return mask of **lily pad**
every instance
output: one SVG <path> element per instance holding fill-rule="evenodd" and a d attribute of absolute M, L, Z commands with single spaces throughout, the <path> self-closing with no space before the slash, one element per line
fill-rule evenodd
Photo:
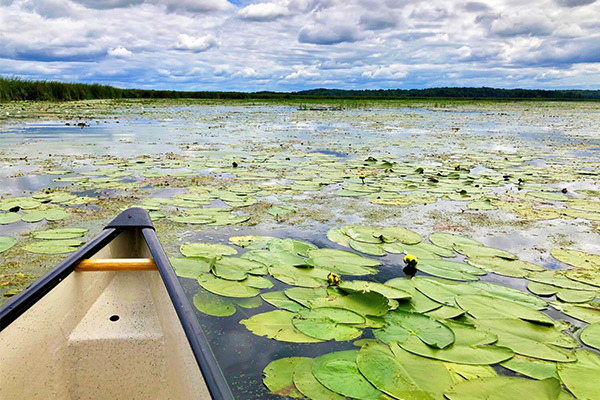
<path fill-rule="evenodd" d="M 382 256 L 386 255 L 386 251 L 385 251 L 382 243 L 367 243 L 354 240 L 350 240 L 349 244 L 353 249 L 365 254 L 376 256 Z"/>
<path fill-rule="evenodd" d="M 340 322 L 334 319 L 335 315 L 331 316 L 328 314 L 334 314 L 336 309 L 328 308 L 311 310 L 295 315 L 292 321 L 293 325 L 301 332 L 316 339 L 342 341 L 351 340 L 361 336 L 362 330 Z M 323 312 L 325 310 L 331 312 Z M 346 310 L 339 310 L 344 311 L 349 312 Z M 359 317 L 361 315 L 355 314 Z"/>
<path fill-rule="evenodd" d="M 482 246 L 483 244 L 477 241 L 467 237 L 461 235 L 453 234 L 442 232 L 436 232 L 429 235 L 429 240 L 434 244 L 441 247 L 449 249 L 453 249 L 455 245 L 465 245 Z"/>
<path fill-rule="evenodd" d="M 442 393 L 452 385 L 452 380 L 443 363 L 414 355 L 404 350 L 395 344 L 389 347 L 378 343 L 368 342 L 361 347 L 356 360 L 359 370 L 364 377 L 379 390 L 397 399 L 410 400 L 433 400 L 442 398 Z"/>
<path fill-rule="evenodd" d="M 400 302 L 398 309 L 410 312 L 423 313 L 441 307 L 441 304 L 432 300 L 417 290 L 413 280 L 402 278 L 395 278 L 385 282 L 385 285 L 397 288 L 411 295 L 411 300 Z"/>
<path fill-rule="evenodd" d="M 324 286 L 327 284 L 327 279 L 328 271 L 320 268 L 305 268 L 290 266 L 273 266 L 269 268 L 269 274 L 274 278 L 280 281 L 288 284 L 294 286 L 313 288 Z"/>
<path fill-rule="evenodd" d="M 283 310 L 275 310 L 268 312 L 254 315 L 250 318 L 241 320 L 240 323 L 255 334 L 259 336 L 266 336 L 267 338 L 274 339 L 279 341 L 297 343 L 315 343 L 323 341 L 309 336 L 302 333 L 295 328 L 292 322 L 293 317 L 297 314 Z"/>
<path fill-rule="evenodd" d="M 600 350 L 600 322 L 596 322 L 591 324 L 582 330 L 580 336 L 581 341 L 585 344 L 596 349 Z"/>
<path fill-rule="evenodd" d="M 180 250 L 183 255 L 187 257 L 201 257 L 210 258 L 222 255 L 235 255 L 238 251 L 232 247 L 227 245 L 206 243 L 185 243 L 181 245 Z"/>
<path fill-rule="evenodd" d="M 262 293 L 261 296 L 263 300 L 272 305 L 283 310 L 285 310 L 296 313 L 306 309 L 305 307 L 298 303 L 290 299 L 285 295 L 283 291 L 275 291 L 271 292 Z"/>
<path fill-rule="evenodd" d="M 342 280 L 338 286 L 341 289 L 350 293 L 361 292 L 361 293 L 374 291 L 381 294 L 389 299 L 405 300 L 411 298 L 410 294 L 403 290 L 399 289 L 376 282 L 356 280 L 350 281 L 346 280 Z"/>
<path fill-rule="evenodd" d="M 329 353 L 316 358 L 314 361 L 312 370 L 314 375 L 319 382 L 330 390 L 337 393 L 354 399 L 365 400 L 376 400 L 383 394 L 370 383 L 369 383 L 359 371 L 356 361 L 359 351 L 355 350 L 348 350 L 337 352 Z"/>
<path fill-rule="evenodd" d="M 557 367 L 557 363 L 518 355 L 515 355 L 512 359 L 502 362 L 500 365 L 512 371 L 534 379 L 539 379 L 558 378 Z"/>
<path fill-rule="evenodd" d="M 30 243 L 23 246 L 22 245 L 22 249 L 30 252 L 42 254 L 59 254 L 72 252 L 85 243 L 86 242 L 76 239 L 64 239 L 62 240 L 57 240 L 39 241 Z"/>
<path fill-rule="evenodd" d="M 598 384 L 597 379 L 600 368 L 600 357 L 591 351 L 583 350 L 575 351 L 577 361 L 573 363 L 565 363 L 559 364 L 557 368 L 560 379 L 569 390 L 579 399 L 596 399 L 598 396 Z"/>
<path fill-rule="evenodd" d="M 478 295 L 460 295 L 455 298 L 458 305 L 476 318 L 489 319 L 496 319 L 517 318 L 528 321 L 551 325 L 553 324 L 553 320 L 544 314 L 525 306 L 508 301 L 488 296 Z"/>
<path fill-rule="evenodd" d="M 293 382 L 295 386 L 303 395 L 312 400 L 343 400 L 346 398 L 328 389 L 319 382 L 315 377 L 312 371 L 314 360 L 309 358 L 307 358 L 296 365 L 293 375 Z"/>
<path fill-rule="evenodd" d="M 355 293 L 343 296 L 331 296 L 323 298 L 317 298 L 310 302 L 311 308 L 331 307 L 336 308 L 340 308 L 353 311 L 363 316 L 382 316 L 386 314 L 390 308 L 389 302 L 387 298 L 379 293 L 375 292 L 368 292 L 364 293 Z"/>
<path fill-rule="evenodd" d="M 359 242 L 375 244 L 382 243 L 382 238 L 378 234 L 378 230 L 375 228 L 358 225 L 345 225 L 340 228 L 340 232 L 344 234 L 349 237 L 353 240 Z"/>
<path fill-rule="evenodd" d="M 276 266 L 276 267 L 285 266 L 306 266 L 306 260 L 298 255 L 283 251 L 252 250 L 243 254 L 240 258 L 256 261 L 271 267 Z"/>
<path fill-rule="evenodd" d="M 16 244 L 17 240 L 14 238 L 6 236 L 0 236 L 0 253 L 2 253 L 8 250 L 14 246 Z"/>
<path fill-rule="evenodd" d="M 525 394 L 528 399 L 537 400 L 556 400 L 559 396 L 561 392 L 561 386 L 559 380 L 551 378 L 539 381 L 521 378 L 511 377 L 499 376 L 466 381 L 457 384 L 443 394 L 450 400 L 480 400 L 487 399 L 491 400 L 512 399 L 520 398 Z"/>
<path fill-rule="evenodd" d="M 341 274 L 356 275 L 364 275 L 375 274 L 376 270 L 370 267 L 382 264 L 375 260 L 361 256 L 361 255 L 348 251 L 332 249 L 315 249 L 308 252 L 310 258 L 305 261 L 311 265 Z"/>
<path fill-rule="evenodd" d="M 300 363 L 311 359 L 304 357 L 288 357 L 276 360 L 275 360 L 268 364 L 263 371 L 263 382 L 268 389 L 274 394 L 288 398 L 302 398 L 303 396 L 294 385 L 293 378 L 294 370 Z"/>
<path fill-rule="evenodd" d="M 0 223 L 1 225 L 5 225 L 13 223 L 21 220 L 21 214 L 14 212 L 3 212 L 5 213 L 0 213 Z"/>
<path fill-rule="evenodd" d="M 600 322 L 600 304 L 594 303 L 573 304 L 554 301 L 550 303 L 553 307 L 562 312 L 574 318 L 592 324 L 590 323 Z"/>
<path fill-rule="evenodd" d="M 600 269 L 600 255 L 594 254 L 589 253 L 581 251 L 569 249 L 551 249 L 551 255 L 558 260 L 563 262 L 575 268 L 596 270 Z"/>
<path fill-rule="evenodd" d="M 232 315 L 236 312 L 236 308 L 231 302 L 227 301 L 221 297 L 210 293 L 202 289 L 201 289 L 193 296 L 193 304 L 199 311 L 205 314 L 218 317 L 224 317 Z"/>
<path fill-rule="evenodd" d="M 32 223 L 41 221 L 45 219 L 49 221 L 55 221 L 64 219 L 68 217 L 69 213 L 61 209 L 49 209 L 45 210 L 34 211 L 29 213 L 22 216 L 22 220 L 26 222 Z"/>
<path fill-rule="evenodd" d="M 210 272 L 211 267 L 214 262 L 214 259 L 205 258 L 197 257 L 171 257 L 169 260 L 174 269 L 177 276 L 187 278 L 193 279 L 197 279 L 201 274 Z"/>
<path fill-rule="evenodd" d="M 258 289 L 253 288 L 247 285 L 242 280 L 241 282 L 221 279 L 209 274 L 203 274 L 199 276 L 198 281 L 201 286 L 208 291 L 222 296 L 238 298 L 244 298 L 257 296 L 260 293 Z"/>
<path fill-rule="evenodd" d="M 445 325 L 425 315 L 395 310 L 386 314 L 384 318 L 388 325 L 382 329 L 374 331 L 376 337 L 389 345 L 393 341 L 403 342 L 409 335 L 415 335 L 429 346 L 442 349 L 451 345 L 455 339 L 453 331 Z"/>
<path fill-rule="evenodd" d="M 310 302 L 316 298 L 325 297 L 329 294 L 325 288 L 320 287 L 314 288 L 296 287 L 294 288 L 289 288 L 284 290 L 284 293 L 287 298 L 292 300 L 302 305 L 302 306 L 310 308 Z"/>
<path fill-rule="evenodd" d="M 479 268 L 467 264 L 454 261 L 424 259 L 417 265 L 417 269 L 430 275 L 448 279 L 462 281 L 476 281 L 480 279 L 476 275 L 484 275 L 485 271 Z"/>
<path fill-rule="evenodd" d="M 41 231 L 35 231 L 30 234 L 31 237 L 37 239 L 51 239 L 55 240 L 62 239 L 72 239 L 85 236 L 83 235 L 89 230 L 86 228 L 61 228 L 59 229 L 52 229 Z"/>
<path fill-rule="evenodd" d="M 465 261 L 470 264 L 484 269 L 491 272 L 501 275 L 513 277 L 527 277 L 531 271 L 536 272 L 545 271 L 545 268 L 532 263 L 520 260 L 510 260 L 494 256 L 476 256 L 474 257 L 470 257 Z"/>
<path fill-rule="evenodd" d="M 395 227 L 387 227 L 378 230 L 375 234 L 379 236 L 385 242 L 391 243 L 392 242 L 400 242 L 404 244 L 413 245 L 420 243 L 422 239 L 421 235 L 411 230 L 405 228 Z"/>

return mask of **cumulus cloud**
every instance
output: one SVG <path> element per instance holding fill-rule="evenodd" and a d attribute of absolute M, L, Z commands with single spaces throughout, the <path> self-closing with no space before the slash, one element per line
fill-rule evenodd
<path fill-rule="evenodd" d="M 221 11 L 229 9 L 233 7 L 227 0 L 148 0 L 160 5 L 165 5 L 169 12 L 181 12 L 200 13 L 214 11 Z"/>
<path fill-rule="evenodd" d="M 302 43 L 307 43 L 325 45 L 331 45 L 346 42 L 353 42 L 358 40 L 358 32 L 354 26 L 342 26 L 338 27 L 321 25 L 310 25 L 302 28 L 297 39 Z"/>
<path fill-rule="evenodd" d="M 196 38 L 186 34 L 182 34 L 177 37 L 177 41 L 173 47 L 176 50 L 195 52 L 196 53 L 205 51 L 210 49 L 210 48 L 218 46 L 219 43 L 217 38 L 210 34 Z"/>
<path fill-rule="evenodd" d="M 359 24 L 363 27 L 368 30 L 382 30 L 396 27 L 398 23 L 398 19 L 395 15 L 388 13 L 368 13 L 361 15 L 359 20 Z"/>
<path fill-rule="evenodd" d="M 245 7 L 238 12 L 238 16 L 243 19 L 257 21 L 269 21 L 274 20 L 280 17 L 287 15 L 289 12 L 287 8 L 281 5 L 273 3 L 258 3 L 256 4 L 252 4 Z"/>
<path fill-rule="evenodd" d="M 143 0 L 100 0 L 102 1 L 94 0 L 72 0 L 76 3 L 79 3 L 87 8 L 96 9 L 106 9 L 123 8 L 130 7 L 141 4 L 145 1 Z"/>
<path fill-rule="evenodd" d="M 312 78 L 319 77 L 320 75 L 315 69 L 315 67 L 306 68 L 302 67 L 297 67 L 299 68 L 295 71 L 285 76 L 283 80 L 288 81 L 292 80 L 296 80 L 306 78 Z"/>
<path fill-rule="evenodd" d="M 407 68 L 403 65 L 397 64 L 394 64 L 386 66 L 363 72 L 362 75 L 365 78 L 374 79 L 397 80 L 405 78 L 408 74 Z"/>
<path fill-rule="evenodd" d="M 494 21 L 491 26 L 491 32 L 497 35 L 506 37 L 526 35 L 537 36 L 548 36 L 554 29 L 552 21 L 544 15 L 540 14 L 528 14 L 519 14 L 504 16 Z"/>
<path fill-rule="evenodd" d="M 111 56 L 119 58 L 123 58 L 130 57 L 133 53 L 126 48 L 122 46 L 117 46 L 119 47 L 109 49 L 107 52 L 108 55 Z"/>

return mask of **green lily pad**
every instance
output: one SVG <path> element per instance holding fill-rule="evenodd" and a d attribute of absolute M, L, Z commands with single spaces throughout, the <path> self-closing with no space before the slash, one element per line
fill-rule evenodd
<path fill-rule="evenodd" d="M 476 275 L 484 275 L 485 271 L 479 268 L 467 264 L 454 261 L 425 259 L 420 261 L 417 266 L 418 270 L 434 276 L 441 277 L 446 279 L 462 281 L 476 281 L 480 279 Z"/>
<path fill-rule="evenodd" d="M 364 275 L 375 274 L 377 271 L 373 268 L 368 268 L 382 264 L 375 260 L 361 256 L 361 255 L 348 251 L 333 249 L 317 249 L 308 251 L 309 259 L 306 260 L 308 264 L 341 274 L 356 275 Z"/>
<path fill-rule="evenodd" d="M 596 349 L 600 350 L 600 322 L 596 322 L 591 324 L 582 330 L 580 336 L 581 341 L 585 344 Z"/>
<path fill-rule="evenodd" d="M 197 257 L 171 257 L 169 260 L 174 269 L 177 276 L 186 278 L 197 279 L 201 274 L 210 272 L 212 264 L 214 263 L 214 259 L 205 258 Z"/>
<path fill-rule="evenodd" d="M 555 294 L 559 289 L 558 287 L 542 283 L 534 282 L 532 281 L 527 283 L 527 289 L 533 293 L 539 296 L 551 296 Z"/>
<path fill-rule="evenodd" d="M 268 249 L 273 252 L 286 252 L 291 253 L 295 255 L 306 256 L 308 255 L 308 251 L 313 249 L 317 249 L 317 247 L 311 243 L 300 240 L 287 238 L 285 239 L 274 239 L 269 242 Z"/>
<path fill-rule="evenodd" d="M 346 235 L 338 228 L 334 228 L 329 230 L 326 235 L 329 240 L 340 245 L 345 247 L 349 247 L 349 244 L 350 238 Z"/>
<path fill-rule="evenodd" d="M 39 241 L 30 243 L 23 246 L 22 245 L 22 249 L 30 252 L 42 254 L 59 254 L 72 252 L 85 243 L 86 242 L 76 239 L 62 239 L 64 240 L 59 240 Z"/>
<path fill-rule="evenodd" d="M 475 245 L 463 243 L 458 243 L 453 246 L 454 250 L 461 254 L 465 255 L 470 258 L 479 257 L 498 257 L 503 258 L 509 260 L 515 260 L 519 258 L 513 254 L 500 249 L 482 245 Z"/>
<path fill-rule="evenodd" d="M 565 303 L 554 301 L 550 303 L 553 307 L 562 312 L 574 318 L 585 322 L 590 323 L 600 322 L 600 305 L 596 303 L 591 303 L 575 304 Z"/>
<path fill-rule="evenodd" d="M 561 392 L 561 386 L 559 380 L 551 378 L 539 381 L 521 378 L 500 376 L 466 381 L 456 384 L 443 394 L 450 400 L 491 400 L 514 399 L 522 397 L 525 393 L 528 399 L 537 400 L 556 400 Z"/>
<path fill-rule="evenodd" d="M 378 230 L 375 228 L 365 226 L 357 225 L 345 225 L 340 228 L 341 233 L 347 236 L 353 240 L 359 242 L 369 243 L 373 244 L 382 243 L 382 239 L 378 235 Z"/>
<path fill-rule="evenodd" d="M 193 304 L 199 311 L 205 314 L 218 317 L 224 317 L 232 315 L 237 311 L 234 304 L 220 297 L 201 289 L 193 296 Z"/>
<path fill-rule="evenodd" d="M 495 319 L 518 318 L 523 320 L 552 325 L 554 321 L 544 314 L 530 308 L 505 300 L 488 296 L 478 295 L 460 295 L 455 298 L 458 305 L 476 318 L 487 319 Z"/>
<path fill-rule="evenodd" d="M 86 228 L 61 228 L 59 229 L 52 229 L 41 231 L 35 231 L 30 234 L 31 237 L 37 239 L 51 239 L 55 240 L 62 239 L 72 239 L 85 236 L 83 235 L 89 230 Z"/>
<path fill-rule="evenodd" d="M 14 246 L 16 244 L 17 240 L 14 238 L 6 236 L 0 236 L 0 253 L 2 253 L 8 250 Z"/>
<path fill-rule="evenodd" d="M 277 218 L 290 214 L 294 213 L 297 211 L 297 207 L 289 205 L 274 205 L 269 209 L 268 208 L 267 212 Z"/>
<path fill-rule="evenodd" d="M 420 313 L 424 313 L 441 307 L 441 304 L 434 301 L 429 298 L 416 289 L 415 285 L 413 280 L 402 278 L 395 278 L 385 282 L 385 286 L 390 286 L 401 290 L 410 294 L 411 298 L 409 301 L 400 302 L 398 310 Z"/>
<path fill-rule="evenodd" d="M 565 272 L 564 275 L 569 279 L 585 284 L 593 286 L 597 289 L 600 287 L 600 269 L 598 270 L 570 270 Z"/>
<path fill-rule="evenodd" d="M 405 228 L 395 227 L 387 227 L 378 230 L 375 234 L 379 237 L 385 242 L 391 243 L 392 242 L 400 242 L 404 244 L 410 245 L 414 245 L 420 243 L 422 239 L 421 235 L 411 230 Z"/>
<path fill-rule="evenodd" d="M 547 271 L 535 273 L 531 273 L 527 278 L 529 280 L 535 282 L 556 286 L 560 288 L 570 289 L 577 290 L 592 291 L 596 290 L 594 286 L 588 285 L 584 283 L 578 282 L 565 276 L 566 271 L 560 270 L 547 270 Z"/>
<path fill-rule="evenodd" d="M 351 340 L 361 336 L 362 330 L 335 320 L 335 308 L 324 309 L 314 309 L 295 315 L 292 321 L 293 325 L 301 332 L 316 339 L 342 341 Z M 360 315 L 353 313 L 359 317 Z M 344 311 L 349 312 L 346 310 L 339 310 Z"/>
<path fill-rule="evenodd" d="M 21 214 L 14 212 L 2 212 L 4 213 L 0 213 L 0 224 L 4 225 L 13 223 L 21 220 Z"/>
<path fill-rule="evenodd" d="M 353 249 L 365 254 L 376 256 L 382 256 L 386 255 L 386 251 L 385 251 L 382 243 L 369 243 L 361 242 L 354 240 L 350 240 L 349 244 Z"/>
<path fill-rule="evenodd" d="M 168 218 L 174 222 L 181 223 L 199 225 L 204 225 L 214 223 L 216 222 L 216 218 L 214 216 L 204 215 L 182 215 L 178 216 L 172 216 Z"/>
<path fill-rule="evenodd" d="M 327 276 L 329 272 L 320 268 L 305 268 L 290 266 L 273 266 L 269 268 L 269 274 L 274 278 L 289 285 L 313 288 L 324 286 L 327 284 Z"/>
<path fill-rule="evenodd" d="M 240 324 L 245 325 L 248 330 L 259 336 L 266 336 L 267 338 L 274 339 L 279 341 L 297 343 L 312 343 L 323 342 L 321 340 L 308 336 L 297 330 L 294 326 L 292 320 L 296 314 L 285 310 L 276 310 L 254 315 L 250 318 L 241 320 Z"/>
<path fill-rule="evenodd" d="M 531 191 L 526 194 L 526 195 L 537 199 L 555 201 L 565 201 L 569 199 L 569 197 L 561 193 L 548 192 L 544 191 Z"/>
<path fill-rule="evenodd" d="M 477 281 L 479 282 L 472 282 L 468 283 L 469 288 L 481 289 L 485 295 L 496 297 L 538 310 L 543 309 L 547 307 L 547 302 L 537 297 L 524 292 L 520 290 L 505 286 L 488 282 Z"/>
<path fill-rule="evenodd" d="M 483 246 L 483 244 L 477 241 L 467 237 L 455 234 L 446 233 L 442 232 L 436 232 L 429 235 L 429 240 L 434 244 L 440 247 L 449 249 L 453 249 L 456 244 L 463 245 Z"/>
<path fill-rule="evenodd" d="M 4 211 L 8 211 L 11 209 L 18 207 L 25 210 L 34 209 L 40 207 L 41 203 L 38 201 L 28 197 L 16 197 L 12 198 L 7 198 L 0 200 L 0 210 Z"/>
<path fill-rule="evenodd" d="M 386 314 L 390 308 L 389 302 L 387 298 L 381 294 L 376 292 L 367 292 L 365 293 L 355 293 L 343 296 L 337 296 L 333 295 L 328 297 L 315 299 L 310 302 L 311 308 L 331 307 L 336 308 L 340 308 L 353 311 L 363 316 L 382 316 Z"/>
<path fill-rule="evenodd" d="M 442 398 L 442 393 L 452 385 L 452 380 L 443 363 L 414 355 L 404 350 L 395 344 L 389 347 L 381 344 L 371 342 L 363 345 L 360 350 L 356 359 L 360 373 L 379 390 L 397 399 L 410 400 L 433 400 Z"/>
<path fill-rule="evenodd" d="M 306 309 L 305 307 L 298 303 L 290 299 L 285 295 L 283 291 L 275 291 L 271 292 L 261 293 L 261 298 L 270 304 L 280 309 L 285 310 L 296 313 Z"/>
<path fill-rule="evenodd" d="M 596 291 L 588 291 L 568 289 L 559 288 L 556 293 L 556 297 L 561 301 L 568 303 L 585 303 L 594 300 L 596 297 Z"/>
<path fill-rule="evenodd" d="M 369 383 L 359 371 L 356 361 L 359 351 L 355 350 L 349 350 L 337 352 L 329 353 L 316 358 L 314 361 L 312 370 L 314 375 L 319 382 L 330 390 L 341 395 L 361 400 L 377 400 L 383 394 L 370 383 Z"/>
<path fill-rule="evenodd" d="M 385 343 L 389 344 L 393 341 L 403 342 L 409 335 L 415 335 L 425 343 L 430 346 L 442 349 L 451 345 L 455 340 L 453 331 L 445 325 L 425 315 L 395 310 L 386 314 L 384 318 L 388 325 L 382 329 L 373 331 L 376 337 Z"/>
<path fill-rule="evenodd" d="M 464 315 L 467 312 L 457 307 L 454 307 L 442 305 L 442 306 L 424 314 L 434 319 L 439 320 L 453 319 Z"/>
<path fill-rule="evenodd" d="M 228 297 L 241 298 L 252 297 L 256 296 L 260 293 L 258 289 L 253 288 L 247 285 L 242 280 L 241 282 L 221 279 L 209 274 L 201 274 L 198 279 L 200 286 L 212 293 Z"/>
<path fill-rule="evenodd" d="M 297 364 L 293 374 L 293 382 L 295 386 L 303 395 L 312 400 L 343 400 L 346 398 L 328 389 L 319 382 L 315 377 L 312 371 L 314 360 L 312 359 L 305 359 Z"/>
<path fill-rule="evenodd" d="M 514 352 L 509 348 L 491 345 L 467 345 L 463 344 L 457 340 L 454 344 L 445 349 L 436 349 L 427 345 L 414 336 L 409 336 L 404 342 L 398 343 L 402 348 L 412 353 L 425 357 L 450 362 L 462 364 L 487 365 L 494 364 L 507 360 L 514 356 Z M 460 337 L 459 333 L 455 331 L 456 339 Z"/>
<path fill-rule="evenodd" d="M 34 211 L 29 213 L 22 216 L 22 220 L 26 222 L 32 223 L 41 221 L 45 219 L 49 221 L 55 221 L 64 219 L 68 217 L 69 213 L 61 209 L 49 209 L 45 210 Z"/>
<path fill-rule="evenodd" d="M 494 369 L 490 366 L 486 365 L 476 365 L 460 364 L 445 362 L 443 364 L 449 372 L 452 379 L 454 383 L 458 383 L 467 380 L 477 379 L 489 377 L 494 377 L 498 376 Z"/>
<path fill-rule="evenodd" d="M 212 268 L 212 272 L 217 276 L 224 279 L 241 281 L 248 278 L 248 275 L 264 275 L 268 273 L 267 266 L 261 263 L 247 259 L 230 257 L 221 257 L 216 259 Z"/>
<path fill-rule="evenodd" d="M 293 379 L 294 370 L 300 363 L 311 359 L 304 357 L 287 357 L 273 361 L 267 365 L 263 371 L 263 382 L 272 394 L 282 396 L 286 398 L 302 398 L 303 396 L 298 390 L 294 384 Z"/>
<path fill-rule="evenodd" d="M 520 260 L 510 260 L 494 256 L 477 256 L 466 259 L 465 261 L 470 264 L 484 269 L 491 272 L 501 275 L 513 277 L 527 277 L 531 271 L 536 272 L 545 271 L 545 268 L 532 263 Z"/>
<path fill-rule="evenodd" d="M 512 359 L 502 362 L 500 365 L 512 371 L 534 379 L 543 380 L 541 379 L 558 378 L 557 367 L 557 363 L 518 355 L 515 355 Z"/>
<path fill-rule="evenodd" d="M 206 243 L 185 243 L 180 246 L 180 251 L 184 256 L 189 257 L 201 257 L 210 258 L 222 255 L 235 255 L 238 251 L 232 247 L 227 245 Z"/>
<path fill-rule="evenodd" d="M 362 293 L 367 292 L 377 292 L 390 299 L 404 300 L 412 298 L 410 294 L 403 290 L 389 286 L 376 282 L 356 280 L 350 281 L 342 280 L 338 286 L 341 289 L 347 292 L 352 293 L 358 292 Z"/>
<path fill-rule="evenodd" d="M 305 307 L 310 308 L 310 302 L 316 298 L 325 297 L 329 294 L 325 288 L 320 287 L 314 288 L 296 287 L 294 288 L 289 288 L 284 290 L 284 293 L 288 299 L 290 299 L 300 304 Z"/>
<path fill-rule="evenodd" d="M 567 264 L 575 268 L 596 270 L 600 269 L 600 255 L 594 254 L 589 253 L 581 251 L 569 249 L 551 249 L 551 255 L 558 260 Z"/>
<path fill-rule="evenodd" d="M 306 261 L 304 258 L 294 254 L 283 251 L 252 250 L 243 254 L 240 258 L 256 261 L 271 267 L 276 266 L 276 267 L 285 266 L 306 266 Z"/>
<path fill-rule="evenodd" d="M 278 238 L 267 236 L 245 235 L 247 236 L 234 236 L 229 238 L 229 241 L 233 244 L 243 248 L 256 249 L 265 250 L 269 248 L 269 243 Z"/>
<path fill-rule="evenodd" d="M 560 379 L 569 390 L 572 393 L 579 399 L 594 399 L 598 397 L 598 382 L 597 384 L 598 371 L 600 371 L 600 357 L 592 352 L 585 350 L 580 350 L 575 352 L 578 361 L 571 363 L 560 363 L 557 368 Z"/>

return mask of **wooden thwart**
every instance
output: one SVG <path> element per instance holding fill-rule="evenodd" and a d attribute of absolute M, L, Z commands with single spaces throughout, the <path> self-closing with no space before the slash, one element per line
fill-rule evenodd
<path fill-rule="evenodd" d="M 122 259 L 86 259 L 82 261 L 75 267 L 75 271 L 134 271 L 157 270 L 157 267 L 153 258 L 124 258 Z"/>

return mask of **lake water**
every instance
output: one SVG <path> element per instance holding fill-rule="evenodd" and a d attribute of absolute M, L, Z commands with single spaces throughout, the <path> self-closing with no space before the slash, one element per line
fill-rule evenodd
<path fill-rule="evenodd" d="M 169 256 L 180 256 L 178 249 L 183 242 L 228 243 L 229 236 L 260 235 L 306 240 L 320 247 L 344 249 L 326 238 L 328 230 L 350 223 L 378 226 L 402 226 L 426 237 L 437 230 L 464 234 L 486 244 L 515 254 L 521 259 L 555 270 L 566 266 L 549 255 L 552 248 L 566 247 L 598 254 L 600 249 L 598 209 L 588 215 L 563 213 L 572 203 L 525 196 L 528 191 L 560 193 L 566 188 L 565 199 L 599 203 L 600 103 L 503 103 L 419 105 L 384 103 L 320 111 L 303 110 L 291 105 L 217 105 L 198 103 L 157 103 L 151 107 L 147 102 L 105 109 L 94 117 L 71 119 L 55 117 L 3 120 L 0 129 L 0 197 L 28 196 L 52 188 L 97 200 L 88 204 L 55 206 L 68 209 L 72 216 L 64 221 L 0 224 L 0 235 L 18 237 L 16 248 L 0 254 L 0 262 L 7 266 L 0 274 L 13 274 L 36 257 L 17 248 L 32 241 L 26 235 L 33 230 L 73 225 L 90 228 L 87 240 L 124 207 L 142 204 L 145 198 L 165 198 L 187 192 L 192 186 L 225 189 L 240 183 L 259 186 L 258 204 L 234 209 L 234 214 L 250 215 L 250 221 L 228 226 L 187 225 L 170 222 L 168 218 L 155 221 L 159 235 Z M 238 321 L 276 308 L 264 302 L 261 307 L 250 309 L 238 307 L 235 315 L 223 318 L 197 314 L 233 391 L 240 398 L 270 398 L 268 391 L 262 384 L 261 371 L 271 360 L 294 355 L 313 356 L 353 347 L 352 342 L 330 342 L 319 344 L 290 344 L 253 335 Z M 377 204 L 372 197 L 337 195 L 342 186 L 355 187 L 366 184 L 399 185 L 393 196 L 419 200 L 405 204 Z M 380 257 L 383 265 L 371 279 L 380 282 L 402 275 L 402 254 Z M 488 274 L 481 279 L 526 290 L 527 280 Z M 292 205 L 298 210 L 291 216 L 276 218 L 266 212 L 271 204 Z M 468 203 L 490 197 L 500 206 L 487 212 L 466 207 Z M 33 280 L 64 256 L 48 256 L 44 268 L 23 267 Z M 191 300 L 199 287 L 195 279 L 179 278 Z M 161 210 L 167 217 L 180 213 L 179 206 L 164 206 Z M 457 163 L 461 176 L 455 185 L 449 176 Z M 95 183 L 56 179 L 86 177 L 99 180 Z M 269 277 L 275 285 L 271 290 L 281 290 L 289 286 Z M 300 182 L 316 184 L 316 190 L 296 185 Z M 211 206 L 228 207 L 222 200 L 215 199 Z M 529 207 L 527 213 L 510 205 Z M 463 188 L 470 194 L 456 198 Z M 85 121 L 84 129 L 73 125 Z M 578 326 L 584 323 L 567 317 Z M 465 181 L 475 182 L 474 186 L 465 186 Z M 13 288 L 0 286 L 0 292 Z"/>

